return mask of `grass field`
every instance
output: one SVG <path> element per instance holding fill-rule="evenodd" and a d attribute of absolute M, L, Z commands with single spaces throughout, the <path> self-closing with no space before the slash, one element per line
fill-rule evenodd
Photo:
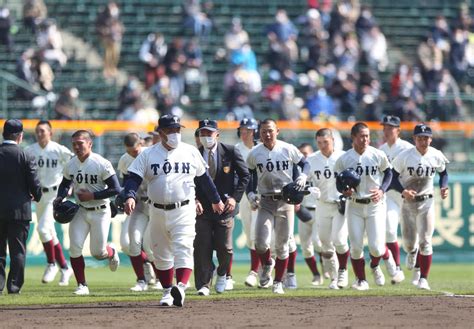
<path fill-rule="evenodd" d="M 45 285 L 40 282 L 44 267 L 27 267 L 25 284 L 20 295 L 8 295 L 4 292 L 0 300 L 0 306 L 66 304 L 75 304 L 101 302 L 111 302 L 158 301 L 162 293 L 153 290 L 141 293 L 132 293 L 129 289 L 134 283 L 134 277 L 131 266 L 120 267 L 117 272 L 109 272 L 108 267 L 92 268 L 86 268 L 86 275 L 91 295 L 80 297 L 72 294 L 75 288 L 75 281 L 72 277 L 69 287 L 61 287 L 57 285 L 58 276 L 55 282 Z M 438 295 L 449 293 L 460 295 L 474 295 L 474 264 L 435 264 L 432 267 L 429 279 L 432 291 L 420 291 L 410 284 L 410 273 L 405 271 L 407 278 L 401 285 L 392 285 L 388 282 L 384 287 L 377 287 L 368 272 L 370 291 L 360 292 L 350 289 L 336 290 L 329 290 L 326 286 L 330 283 L 326 280 L 323 287 L 311 287 L 311 276 L 306 266 L 299 263 L 296 270 L 299 288 L 295 290 L 287 290 L 284 296 L 293 297 L 305 297 L 312 296 L 316 297 L 365 296 L 405 296 Z M 237 264 L 233 268 L 234 279 L 236 283 L 233 291 L 218 295 L 213 291 L 209 298 L 237 298 L 276 297 L 270 290 L 248 288 L 242 285 L 249 266 Z M 196 297 L 196 291 L 192 286 L 187 292 L 187 301 L 204 297 Z M 350 281 L 354 278 L 351 272 Z"/>

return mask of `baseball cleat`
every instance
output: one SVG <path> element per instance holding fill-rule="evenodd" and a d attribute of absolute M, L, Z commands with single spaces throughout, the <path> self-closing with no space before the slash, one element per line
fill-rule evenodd
<path fill-rule="evenodd" d="M 223 293 L 225 290 L 227 278 L 225 274 L 223 276 L 217 275 L 215 286 L 215 289 L 218 294 Z"/>
<path fill-rule="evenodd" d="M 418 289 L 428 290 L 432 290 L 431 289 L 426 278 L 420 278 L 417 286 Z"/>
<path fill-rule="evenodd" d="M 377 267 L 371 268 L 371 269 L 376 285 L 381 286 L 383 286 L 385 283 L 385 278 L 383 273 L 379 265 L 375 266 Z"/>
<path fill-rule="evenodd" d="M 235 281 L 232 278 L 232 276 L 227 276 L 226 280 L 226 284 L 225 289 L 226 291 L 230 291 L 234 289 L 234 285 Z"/>
<path fill-rule="evenodd" d="M 136 292 L 140 292 L 147 291 L 148 289 L 148 285 L 145 280 L 138 280 L 136 283 L 136 285 L 134 287 L 130 288 L 130 290 Z"/>
<path fill-rule="evenodd" d="M 284 287 L 288 289 L 297 289 L 297 285 L 296 274 L 291 272 L 287 272 L 284 282 Z"/>
<path fill-rule="evenodd" d="M 198 290 L 197 294 L 200 296 L 209 296 L 210 294 L 210 289 L 207 287 L 203 286 L 202 288 Z"/>
<path fill-rule="evenodd" d="M 154 284 L 156 280 L 156 275 L 153 268 L 152 264 L 148 261 L 149 262 L 144 262 L 143 267 L 144 271 L 145 279 L 148 284 Z"/>
<path fill-rule="evenodd" d="M 151 289 L 156 290 L 163 290 L 163 287 L 160 281 L 155 281 L 155 283 L 151 285 Z"/>
<path fill-rule="evenodd" d="M 279 294 L 283 294 L 285 293 L 283 289 L 283 283 L 279 281 L 274 281 L 272 289 L 273 293 Z"/>
<path fill-rule="evenodd" d="M 184 305 L 185 293 L 186 285 L 180 282 L 179 283 L 171 288 L 171 295 L 173 299 L 173 305 L 180 307 L 182 307 Z"/>
<path fill-rule="evenodd" d="M 253 271 L 250 271 L 244 283 L 246 286 L 250 287 L 254 287 L 257 285 L 258 281 L 258 273 Z"/>
<path fill-rule="evenodd" d="M 112 272 L 115 272 L 119 266 L 120 262 L 120 259 L 116 248 L 114 244 L 111 243 L 110 245 L 109 243 L 109 247 L 113 249 L 114 252 L 111 258 L 109 258 L 109 267 Z"/>
<path fill-rule="evenodd" d="M 411 281 L 413 285 L 417 286 L 419 282 L 421 275 L 420 268 L 414 268 L 413 270 L 412 277 L 412 281 Z"/>
<path fill-rule="evenodd" d="M 338 283 L 337 279 L 333 279 L 335 280 L 332 280 L 329 286 L 329 289 L 337 290 L 341 289 L 338 287 Z"/>
<path fill-rule="evenodd" d="M 172 288 L 164 288 L 163 291 L 163 295 L 160 301 L 160 306 L 172 306 L 173 304 L 173 297 L 171 294 L 171 292 Z"/>
<path fill-rule="evenodd" d="M 339 269 L 338 271 L 337 284 L 340 289 L 347 287 L 349 283 L 348 282 L 348 273 L 347 269 Z"/>
<path fill-rule="evenodd" d="M 319 273 L 314 275 L 313 274 L 312 285 L 315 286 L 319 286 L 323 284 L 324 282 L 324 280 L 323 275 L 322 277 Z"/>
<path fill-rule="evenodd" d="M 55 263 L 48 263 L 45 269 L 42 279 L 42 283 L 49 283 L 53 281 L 54 281 L 55 277 L 59 270 Z"/>
<path fill-rule="evenodd" d="M 397 271 L 395 275 L 393 277 L 392 275 L 391 282 L 392 284 L 396 284 L 400 283 L 405 280 L 405 277 L 403 271 L 398 267 L 397 266 Z"/>
<path fill-rule="evenodd" d="M 406 260 L 406 266 L 408 270 L 413 270 L 416 264 L 417 256 L 417 250 L 415 250 L 415 251 L 411 253 L 407 253 Z"/>
<path fill-rule="evenodd" d="M 61 278 L 60 276 L 59 286 L 68 286 L 69 284 L 70 277 L 72 276 L 73 272 L 74 271 L 70 268 L 65 268 L 67 269 L 62 269 L 60 270 Z"/>
<path fill-rule="evenodd" d="M 391 282 L 392 284 L 396 284 L 401 282 L 404 280 L 404 276 L 402 271 L 397 266 L 390 250 L 389 251 L 389 257 L 386 261 L 385 259 L 384 262 L 387 272 L 391 278 Z"/>
<path fill-rule="evenodd" d="M 267 265 L 264 265 L 260 277 L 259 287 L 262 288 L 268 288 L 273 284 L 272 273 L 273 269 L 275 265 L 275 261 L 271 257 L 271 264 Z"/>
<path fill-rule="evenodd" d="M 89 295 L 89 290 L 87 286 L 88 285 L 85 285 L 79 284 L 74 293 L 76 295 L 82 296 Z"/>
<path fill-rule="evenodd" d="M 361 280 L 357 279 L 352 286 L 353 289 L 361 291 L 369 290 L 369 285 L 367 281 L 365 280 Z"/>

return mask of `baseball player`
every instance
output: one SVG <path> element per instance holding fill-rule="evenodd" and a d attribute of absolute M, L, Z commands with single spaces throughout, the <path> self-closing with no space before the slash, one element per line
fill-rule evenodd
<path fill-rule="evenodd" d="M 37 166 L 37 172 L 43 194 L 41 200 L 36 203 L 36 210 L 38 221 L 37 230 L 47 258 L 47 264 L 42 279 L 42 283 L 48 283 L 53 281 L 59 270 L 55 263 L 57 262 L 60 268 L 61 278 L 60 276 L 59 286 L 68 286 L 70 278 L 73 272 L 69 267 L 63 253 L 61 245 L 57 237 L 53 215 L 53 201 L 62 178 L 62 171 L 65 164 L 69 161 L 73 154 L 69 149 L 51 140 L 53 134 L 51 125 L 49 121 L 39 121 L 36 126 L 35 130 L 35 134 L 37 142 L 26 148 L 26 152 L 33 158 Z"/>
<path fill-rule="evenodd" d="M 124 235 L 128 236 L 129 243 L 127 250 L 127 254 L 130 258 L 137 280 L 136 285 L 130 289 L 133 291 L 140 292 L 148 290 L 148 284 L 153 277 L 154 272 L 152 266 L 148 260 L 147 254 L 142 250 L 144 237 L 149 221 L 149 210 L 147 202 L 148 198 L 146 195 L 146 184 L 142 183 L 137 193 L 137 201 L 135 211 L 125 220 L 128 222 L 127 229 Z M 133 161 L 145 148 L 141 146 L 140 136 L 135 133 L 129 133 L 124 138 L 124 143 L 126 151 L 119 160 L 118 165 L 118 171 L 124 182 L 127 178 L 128 174 L 128 168 Z"/>
<path fill-rule="evenodd" d="M 368 126 L 364 123 L 358 121 L 351 129 L 351 136 L 354 147 L 342 155 L 336 162 L 334 170 L 339 173 L 348 168 L 352 168 L 360 175 L 361 181 L 357 189 L 348 189 L 341 191 L 348 199 L 345 211 L 348 224 L 351 260 L 356 279 L 352 287 L 357 290 L 368 290 L 369 286 L 365 276 L 365 265 L 363 249 L 364 234 L 367 233 L 369 251 L 371 259 L 370 267 L 376 284 L 381 286 L 385 284 L 385 278 L 379 264 L 381 257 L 388 262 L 388 272 L 394 281 L 399 280 L 396 266 L 390 251 L 385 244 L 385 237 L 386 225 L 385 220 L 379 220 L 385 217 L 386 209 L 384 195 L 390 184 L 392 177 L 391 165 L 384 153 L 370 145 L 370 134 Z"/>
<path fill-rule="evenodd" d="M 163 296 L 160 301 L 161 306 L 183 306 L 185 297 L 185 289 L 191 275 L 193 266 L 193 243 L 195 235 L 195 221 L 196 215 L 194 178 L 197 177 L 197 183 L 202 185 L 203 189 L 209 191 L 208 195 L 214 211 L 220 214 L 224 209 L 224 205 L 219 196 L 215 186 L 207 172 L 206 163 L 199 152 L 194 146 L 181 142 L 181 126 L 179 116 L 165 115 L 159 118 L 158 129 L 161 138 L 161 142 L 141 152 L 128 168 L 129 176 L 125 183 L 124 193 L 126 200 L 124 207 L 126 214 L 130 215 L 136 208 L 138 189 L 143 180 L 147 183 L 147 194 L 150 205 L 150 235 L 155 266 L 158 270 L 158 277 L 163 287 Z M 172 285 L 174 270 L 176 270 L 176 285 Z"/>
<path fill-rule="evenodd" d="M 260 286 L 266 288 L 272 285 L 272 271 L 275 266 L 275 279 L 273 283 L 273 293 L 284 294 L 282 279 L 288 263 L 289 250 L 288 243 L 290 232 L 290 222 L 294 215 L 294 206 L 283 201 L 281 193 L 283 186 L 293 181 L 293 166 L 297 164 L 302 168 L 302 172 L 295 181 L 299 189 L 303 190 L 305 186 L 310 167 L 302 154 L 295 146 L 277 139 L 279 132 L 276 122 L 271 119 L 265 119 L 260 126 L 260 136 L 262 143 L 252 149 L 247 159 L 247 163 L 253 177 L 253 182 L 248 195 L 252 207 L 258 207 L 258 213 L 256 223 L 256 233 L 255 246 L 263 268 L 260 277 Z M 275 246 L 276 262 L 271 258 L 270 245 L 273 230 L 275 235 Z M 256 195 L 257 188 L 261 198 Z"/>
<path fill-rule="evenodd" d="M 386 194 L 386 205 L 387 209 L 386 220 L 386 244 L 393 256 L 398 270 L 400 274 L 401 281 L 405 279 L 403 272 L 400 267 L 400 251 L 397 238 L 397 233 L 402 201 L 401 195 L 396 191 L 392 189 L 389 189 Z M 399 138 L 400 132 L 400 119 L 396 116 L 389 116 L 384 117 L 381 123 L 383 126 L 383 132 L 385 143 L 379 147 L 387 156 L 388 160 L 392 163 L 394 158 L 400 153 L 405 150 L 413 147 L 413 144 Z"/>
<path fill-rule="evenodd" d="M 85 130 L 78 130 L 72 136 L 72 145 L 75 156 L 65 166 L 63 172 L 63 178 L 58 190 L 57 197 L 52 204 L 57 205 L 66 197 L 71 186 L 74 188 L 74 196 L 80 208 L 70 223 L 69 229 L 70 245 L 69 251 L 71 264 L 75 275 L 78 286 L 73 294 L 80 295 L 88 295 L 89 291 L 85 276 L 85 264 L 82 252 L 86 238 L 90 233 L 90 249 L 92 256 L 99 260 L 108 259 L 110 271 L 116 271 L 120 263 L 118 252 L 113 244 L 107 244 L 111 218 L 111 210 L 109 204 L 109 198 L 120 192 L 120 184 L 111 163 L 97 153 L 92 152 L 92 134 Z"/>
<path fill-rule="evenodd" d="M 315 230 L 319 236 L 321 243 L 321 250 L 324 267 L 329 271 L 331 282 L 329 286 L 330 289 L 337 289 L 347 287 L 348 281 L 347 265 L 349 254 L 349 247 L 347 241 L 348 236 L 347 225 L 344 215 L 339 212 L 338 207 L 340 193 L 337 191 L 334 181 L 337 174 L 334 169 L 336 162 L 345 152 L 334 149 L 334 139 L 331 129 L 323 128 L 316 132 L 315 138 L 319 151 L 308 157 L 308 161 L 311 167 L 311 173 L 308 178 L 312 185 L 319 190 L 316 200 L 316 212 L 312 209 L 312 215 L 315 219 L 315 223 L 309 225 L 301 225 L 300 235 L 303 247 L 303 237 L 311 234 L 305 233 L 308 231 Z"/>
<path fill-rule="evenodd" d="M 432 139 L 432 131 L 430 127 L 424 124 L 418 124 L 414 130 L 414 137 L 415 147 L 402 152 L 393 160 L 394 174 L 394 188 L 401 193 L 403 199 L 401 221 L 402 236 L 404 249 L 407 253 L 407 269 L 413 269 L 417 257 L 420 267 L 420 277 L 416 287 L 420 289 L 431 290 L 427 280 L 432 261 L 432 240 L 435 219 L 433 193 L 434 178 L 437 171 L 440 177 L 439 182 L 442 200 L 448 197 L 448 176 L 446 166 L 449 162 L 442 152 L 430 146 Z"/>
<path fill-rule="evenodd" d="M 257 286 L 258 282 L 258 272 L 260 265 L 260 260 L 255 248 L 255 224 L 257 212 L 251 208 L 247 195 L 246 195 L 241 198 L 239 213 L 239 218 L 241 219 L 244 233 L 245 233 L 247 246 L 250 251 L 250 270 L 244 282 L 246 286 L 253 287 Z M 235 145 L 242 155 L 246 162 L 251 149 L 255 146 L 258 132 L 258 124 L 256 120 L 244 118 L 240 122 L 237 134 L 241 141 Z"/>

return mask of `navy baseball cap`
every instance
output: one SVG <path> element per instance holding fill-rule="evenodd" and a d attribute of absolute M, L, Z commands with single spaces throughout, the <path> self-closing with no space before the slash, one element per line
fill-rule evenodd
<path fill-rule="evenodd" d="M 159 118 L 158 125 L 156 129 L 171 128 L 180 128 L 180 127 L 184 128 L 185 127 L 180 124 L 180 119 L 178 116 L 172 115 L 164 115 Z"/>
<path fill-rule="evenodd" d="M 21 121 L 17 119 L 10 119 L 4 122 L 3 134 L 6 135 L 23 132 L 23 125 Z"/>
<path fill-rule="evenodd" d="M 204 120 L 200 120 L 199 123 L 199 127 L 198 129 L 199 131 L 204 129 L 212 131 L 217 131 L 218 129 L 217 121 L 216 120 L 212 120 L 206 119 Z"/>
<path fill-rule="evenodd" d="M 252 118 L 245 118 L 240 121 L 240 123 L 239 128 L 244 127 L 244 128 L 253 129 L 258 129 L 258 124 L 256 120 Z"/>
<path fill-rule="evenodd" d="M 417 136 L 427 136 L 431 137 L 432 135 L 432 131 L 430 127 L 424 124 L 419 124 L 415 126 L 414 131 L 414 135 Z"/>
<path fill-rule="evenodd" d="M 395 127 L 400 127 L 400 121 L 401 121 L 399 117 L 390 115 L 386 115 L 388 116 L 384 116 L 382 120 L 381 125 L 389 125 Z"/>

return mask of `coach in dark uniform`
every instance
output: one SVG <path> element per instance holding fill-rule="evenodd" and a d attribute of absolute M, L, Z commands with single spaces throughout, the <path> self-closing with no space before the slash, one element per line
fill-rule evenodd
<path fill-rule="evenodd" d="M 4 141 L 0 146 L 0 261 L 0 292 L 2 292 L 5 286 L 6 251 L 7 243 L 10 254 L 10 269 L 7 281 L 7 288 L 9 294 L 18 294 L 24 282 L 24 272 L 26 256 L 26 245 L 31 219 L 31 200 L 39 201 L 41 197 L 41 190 L 33 160 L 18 146 L 23 140 L 23 126 L 21 120 L 7 120 L 4 125 L 3 134 Z"/>
<path fill-rule="evenodd" d="M 220 196 L 225 204 L 225 211 L 220 215 L 213 212 L 212 207 L 206 196 L 209 192 L 204 190 L 198 185 L 196 189 L 196 205 L 197 209 L 196 230 L 196 235 L 194 243 L 195 283 L 199 295 L 209 296 L 214 267 L 212 262 L 213 250 L 216 250 L 219 264 L 217 268 L 217 277 L 215 288 L 218 293 L 222 293 L 225 289 L 226 283 L 226 272 L 233 254 L 232 237 L 234 218 L 238 211 L 238 204 L 242 197 L 250 178 L 246 164 L 239 150 L 230 145 L 218 142 L 219 133 L 216 120 L 201 120 L 199 124 L 199 137 L 202 145 L 199 149 L 208 165 L 208 171 L 216 186 Z"/>

